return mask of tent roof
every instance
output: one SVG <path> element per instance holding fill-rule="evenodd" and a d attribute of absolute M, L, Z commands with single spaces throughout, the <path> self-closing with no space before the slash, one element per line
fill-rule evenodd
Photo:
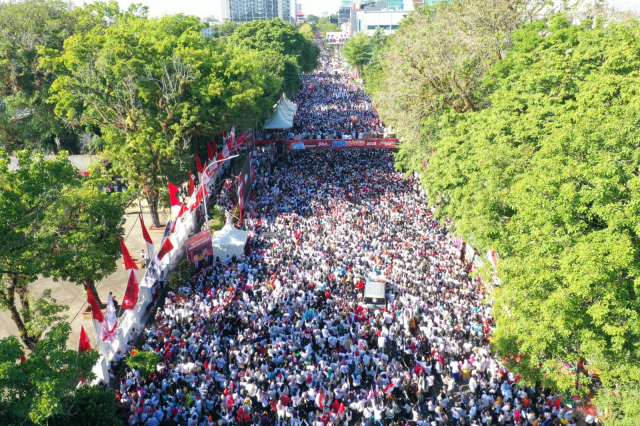
<path fill-rule="evenodd" d="M 248 231 L 239 230 L 229 223 L 228 223 L 219 231 L 215 232 L 212 238 L 212 245 L 215 246 L 243 245 L 245 244 L 248 237 Z"/>
<path fill-rule="evenodd" d="M 293 127 L 293 120 L 297 109 L 297 105 L 286 98 L 284 93 L 275 107 L 275 112 L 273 117 L 265 121 L 264 129 L 285 129 Z"/>

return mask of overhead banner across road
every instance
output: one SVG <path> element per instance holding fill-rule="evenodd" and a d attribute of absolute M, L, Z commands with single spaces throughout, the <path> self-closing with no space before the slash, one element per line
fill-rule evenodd
<path fill-rule="evenodd" d="M 355 139 L 351 140 L 302 140 L 300 141 L 290 140 L 285 141 L 288 149 L 300 150 L 309 149 L 334 149 L 357 148 L 397 148 L 399 144 L 398 139 Z"/>

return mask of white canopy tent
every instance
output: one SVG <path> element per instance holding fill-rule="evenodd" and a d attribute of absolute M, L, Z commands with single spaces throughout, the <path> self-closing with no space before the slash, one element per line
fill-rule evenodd
<path fill-rule="evenodd" d="M 275 111 L 272 118 L 265 121 L 264 129 L 287 129 L 293 127 L 293 122 L 295 114 L 297 110 L 297 104 L 294 103 L 288 100 L 284 93 L 278 102 L 274 107 Z"/>
<path fill-rule="evenodd" d="M 219 231 L 215 232 L 212 238 L 212 244 L 214 252 L 214 256 L 220 257 L 220 259 L 224 262 L 226 255 L 233 256 L 234 254 L 238 257 L 244 254 L 244 250 L 249 232 L 235 228 L 232 224 L 228 223 Z"/>

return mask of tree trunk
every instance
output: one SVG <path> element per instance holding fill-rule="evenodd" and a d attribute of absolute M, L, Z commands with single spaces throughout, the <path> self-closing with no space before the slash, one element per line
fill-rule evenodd
<path fill-rule="evenodd" d="M 154 202 L 150 202 L 149 204 L 151 217 L 152 219 L 152 223 L 155 228 L 160 228 L 161 226 L 158 209 L 158 197 L 155 197 L 155 198 Z"/>
<path fill-rule="evenodd" d="M 153 226 L 159 229 L 161 226 L 158 209 L 159 197 L 159 193 L 150 185 L 145 185 L 144 191 L 143 191 L 145 198 L 148 202 Z"/>
<path fill-rule="evenodd" d="M 85 281 L 87 286 L 89 289 L 93 294 L 96 300 L 102 308 L 103 304 L 96 289 L 94 280 L 88 277 Z"/>
<path fill-rule="evenodd" d="M 5 289 L 1 296 L 6 305 L 6 307 L 9 311 L 12 319 L 17 326 L 21 339 L 26 347 L 35 352 L 37 349 L 38 338 L 29 334 L 15 303 L 15 294 L 17 278 L 11 277 L 11 283 Z"/>

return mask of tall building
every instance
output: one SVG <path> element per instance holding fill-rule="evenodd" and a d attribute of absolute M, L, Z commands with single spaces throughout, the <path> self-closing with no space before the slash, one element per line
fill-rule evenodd
<path fill-rule="evenodd" d="M 303 23 L 305 19 L 305 16 L 302 10 L 302 5 L 296 3 L 296 14 L 295 19 L 296 17 L 296 22 L 301 23 Z"/>
<path fill-rule="evenodd" d="M 290 6 L 290 0 L 221 0 L 222 18 L 230 20 L 237 23 L 241 23 L 250 22 L 256 20 L 269 20 L 277 17 L 287 22 L 290 22 L 291 11 Z"/>
<path fill-rule="evenodd" d="M 376 0 L 342 0 L 341 8 L 347 9 L 360 9 L 366 5 L 373 3 L 386 3 L 385 7 L 389 10 L 403 10 L 404 6 L 404 2 L 409 0 L 382 0 L 384 1 Z"/>

